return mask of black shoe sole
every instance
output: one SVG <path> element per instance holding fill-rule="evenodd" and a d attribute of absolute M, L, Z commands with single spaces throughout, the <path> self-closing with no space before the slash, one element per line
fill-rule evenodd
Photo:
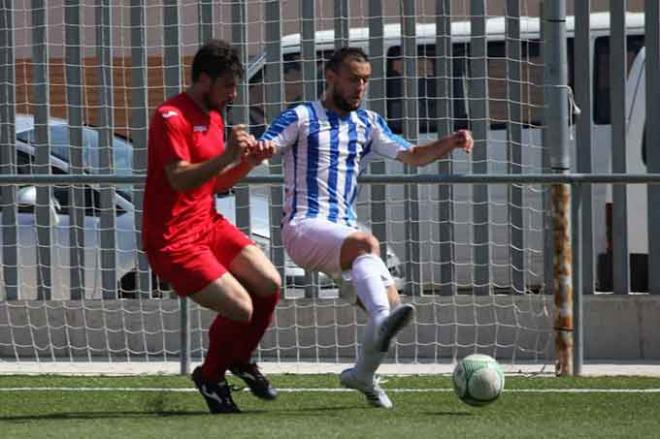
<path fill-rule="evenodd" d="M 408 324 L 412 318 L 414 314 L 414 307 L 403 305 L 405 312 L 399 320 L 389 329 L 389 333 L 387 335 L 383 340 L 379 348 L 379 352 L 387 352 L 389 349 L 391 341 L 398 333 L 400 330 Z"/>

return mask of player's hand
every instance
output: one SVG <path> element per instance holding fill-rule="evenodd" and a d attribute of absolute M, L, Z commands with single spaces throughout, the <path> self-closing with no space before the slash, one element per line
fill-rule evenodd
<path fill-rule="evenodd" d="M 468 155 L 472 150 L 474 143 L 470 130 L 461 129 L 463 130 L 459 130 L 452 135 L 452 140 L 455 148 L 459 148 L 464 150 Z"/>
<path fill-rule="evenodd" d="M 224 153 L 231 162 L 234 162 L 244 157 L 253 146 L 257 143 L 255 138 L 246 131 L 246 126 L 240 124 L 232 127 L 229 139 Z"/>
<path fill-rule="evenodd" d="M 269 159 L 274 155 L 276 151 L 276 147 L 273 141 L 268 140 L 266 141 L 257 141 L 253 147 L 249 148 L 245 158 L 252 166 L 257 166 L 265 160 Z"/>

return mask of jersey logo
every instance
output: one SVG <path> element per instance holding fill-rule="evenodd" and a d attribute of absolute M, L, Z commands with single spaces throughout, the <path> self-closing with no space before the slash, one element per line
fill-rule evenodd
<path fill-rule="evenodd" d="M 207 126 L 203 125 L 196 125 L 198 126 L 194 126 L 193 129 L 194 132 L 203 132 L 207 131 Z"/>
<path fill-rule="evenodd" d="M 166 119 L 168 119 L 175 116 L 178 116 L 178 113 L 175 111 L 171 110 L 164 113 L 162 113 L 162 117 Z"/>

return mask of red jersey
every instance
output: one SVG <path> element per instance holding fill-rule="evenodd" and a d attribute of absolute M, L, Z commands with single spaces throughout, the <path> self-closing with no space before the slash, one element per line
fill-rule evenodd
<path fill-rule="evenodd" d="M 223 217 L 215 211 L 214 198 L 214 188 L 216 179 L 212 179 L 197 187 L 184 192 L 178 192 L 172 188 L 167 178 L 165 170 L 166 166 L 176 161 L 201 162 L 211 159 L 224 151 L 224 121 L 217 111 L 204 112 L 186 93 L 182 93 L 164 102 L 156 111 L 150 123 L 148 145 L 148 165 L 144 201 L 142 238 L 144 250 L 173 249 L 182 247 L 203 237 L 216 221 Z"/>

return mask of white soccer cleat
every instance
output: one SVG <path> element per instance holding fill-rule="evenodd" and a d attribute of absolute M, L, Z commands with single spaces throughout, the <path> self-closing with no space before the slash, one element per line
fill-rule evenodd
<path fill-rule="evenodd" d="M 402 304 L 396 308 L 383 320 L 378 329 L 377 335 L 376 346 L 380 352 L 388 352 L 391 340 L 398 334 L 398 332 L 410 322 L 414 314 L 414 307 L 410 304 Z"/>
<path fill-rule="evenodd" d="M 375 378 L 368 382 L 360 379 L 357 376 L 353 367 L 342 371 L 339 378 L 341 384 L 345 387 L 359 391 L 364 394 L 369 404 L 375 407 L 389 409 L 393 407 L 393 404 L 383 389 L 379 386 L 379 380 Z"/>

